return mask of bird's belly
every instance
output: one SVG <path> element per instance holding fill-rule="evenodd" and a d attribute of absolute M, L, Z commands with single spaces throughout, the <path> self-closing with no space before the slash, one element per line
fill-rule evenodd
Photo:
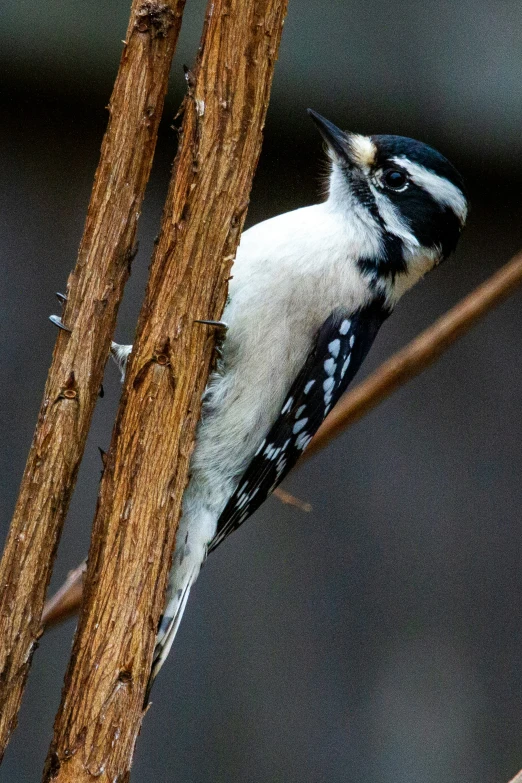
<path fill-rule="evenodd" d="M 257 359 L 253 364 L 244 357 L 223 375 L 217 375 L 212 378 L 204 405 L 197 436 L 197 444 L 193 455 L 191 483 L 197 482 L 199 493 L 204 492 L 209 504 L 221 511 L 258 447 L 280 412 L 292 381 L 305 359 L 310 342 L 304 335 L 295 339 L 282 327 L 277 328 L 271 327 L 266 334 L 264 347 L 258 346 Z"/>
<path fill-rule="evenodd" d="M 334 270 L 335 282 L 323 274 L 307 276 L 297 284 L 286 289 L 271 287 L 265 296 L 259 296 L 254 300 L 242 291 L 236 291 L 223 316 L 229 327 L 224 346 L 224 372 L 212 376 L 206 395 L 192 463 L 192 486 L 196 482 L 198 491 L 220 513 L 260 444 L 279 415 L 292 383 L 301 369 L 313 344 L 316 332 L 336 307 L 352 308 L 361 301 L 362 296 L 353 277 L 341 274 Z"/>

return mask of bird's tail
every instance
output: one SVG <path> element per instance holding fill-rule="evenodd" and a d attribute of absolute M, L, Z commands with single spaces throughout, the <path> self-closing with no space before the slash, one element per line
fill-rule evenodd
<path fill-rule="evenodd" d="M 188 599 L 192 585 L 196 580 L 207 553 L 207 543 L 215 530 L 214 514 L 205 506 L 197 506 L 191 501 L 190 484 L 184 499 L 183 514 L 179 524 L 173 561 L 167 592 L 165 609 L 158 629 L 152 667 L 146 691 L 145 706 L 147 705 L 153 683 L 169 653 L 180 624 Z"/>
<path fill-rule="evenodd" d="M 192 584 L 198 576 L 199 568 L 195 568 L 184 575 L 183 584 L 172 585 L 173 577 L 171 573 L 169 588 L 169 595 L 164 613 L 161 619 L 156 639 L 156 643 L 151 671 L 147 685 L 144 706 L 148 704 L 150 694 L 154 681 L 169 653 L 179 627 L 187 602 Z"/>

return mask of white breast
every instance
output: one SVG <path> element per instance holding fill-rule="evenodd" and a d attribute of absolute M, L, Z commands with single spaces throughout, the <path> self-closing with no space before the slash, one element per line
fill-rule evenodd
<path fill-rule="evenodd" d="M 232 271 L 229 300 L 222 319 L 229 325 L 223 348 L 223 372 L 212 377 L 205 399 L 192 465 L 192 474 L 200 493 L 205 486 L 207 500 L 223 505 L 280 411 L 287 393 L 309 352 L 316 331 L 337 306 L 355 310 L 369 301 L 370 292 L 354 261 L 357 256 L 376 254 L 375 234 L 333 209 L 326 203 L 284 214 L 257 225 L 244 233 Z"/>

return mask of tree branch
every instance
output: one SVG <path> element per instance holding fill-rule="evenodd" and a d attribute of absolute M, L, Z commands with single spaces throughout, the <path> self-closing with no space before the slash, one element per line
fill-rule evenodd
<path fill-rule="evenodd" d="M 473 325 L 497 305 L 517 290 L 522 283 L 522 254 L 518 254 L 497 272 L 419 336 L 385 362 L 366 380 L 347 393 L 328 417 L 309 446 L 298 464 L 302 464 L 303 460 L 325 447 L 330 441 L 376 406 L 409 380 L 419 374 L 439 357 L 445 349 L 471 329 Z M 66 584 L 45 606 L 42 621 L 47 628 L 59 623 L 78 611 L 81 601 L 81 585 L 76 584 L 66 588 Z M 294 497 L 280 487 L 273 493 L 283 502 L 310 512 L 310 505 Z"/>
<path fill-rule="evenodd" d="M 59 332 L 36 427 L 0 569 L 0 760 L 15 725 L 24 687 L 39 632 L 42 609 L 58 542 L 77 474 L 100 385 L 123 288 L 129 273 L 138 217 L 151 166 L 171 63 L 179 32 L 184 0 L 134 0 L 124 50 L 109 107 L 110 117 L 102 147 L 76 266 L 68 281 L 68 300 L 63 319 L 73 332 Z"/>
<path fill-rule="evenodd" d="M 519 253 L 481 285 L 406 346 L 381 365 L 373 374 L 346 394 L 329 415 L 304 453 L 302 459 L 308 458 L 323 448 L 343 431 L 362 417 L 404 384 L 432 364 L 451 345 L 471 329 L 476 322 L 515 291 L 522 283 L 522 253 Z"/>
<path fill-rule="evenodd" d="M 310 513 L 312 510 L 312 506 L 309 502 L 304 501 L 288 492 L 281 487 L 277 487 L 273 493 L 283 504 L 293 506 L 306 513 Z"/>
<path fill-rule="evenodd" d="M 46 602 L 43 610 L 41 624 L 44 629 L 52 626 L 64 621 L 78 612 L 82 599 L 84 582 L 87 565 L 86 561 L 83 562 L 69 573 L 65 581 L 52 597 Z"/>
<path fill-rule="evenodd" d="M 212 331 L 194 319 L 218 319 L 225 303 L 228 276 L 245 217 L 251 183 L 261 145 L 262 131 L 286 6 L 285 0 L 210 0 L 203 37 L 194 75 L 188 72 L 189 94 L 184 105 L 183 129 L 147 289 L 102 482 L 91 542 L 83 606 L 43 780 L 57 783 L 127 781 L 135 742 L 143 717 L 143 699 L 150 670 L 156 629 L 163 606 L 182 495 L 185 488 L 196 423 L 213 351 Z"/>

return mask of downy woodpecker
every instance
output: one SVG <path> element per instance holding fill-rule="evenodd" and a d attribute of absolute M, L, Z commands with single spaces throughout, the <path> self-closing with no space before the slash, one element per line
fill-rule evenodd
<path fill-rule="evenodd" d="M 190 481 L 185 492 L 165 610 L 159 627 L 150 686 L 167 656 L 184 611 L 191 588 L 207 555 L 262 504 L 288 473 L 360 367 L 380 327 L 403 294 L 454 250 L 467 216 L 467 203 L 462 178 L 450 162 L 435 150 L 419 141 L 392 135 L 365 136 L 343 132 L 313 110 L 308 111 L 326 143 L 331 165 L 327 201 L 286 213 L 252 227 L 243 234 L 233 268 L 228 301 L 222 318 L 226 327 L 219 363 L 207 386 L 192 460 Z M 113 354 L 123 371 L 132 346 L 113 345 Z"/>

